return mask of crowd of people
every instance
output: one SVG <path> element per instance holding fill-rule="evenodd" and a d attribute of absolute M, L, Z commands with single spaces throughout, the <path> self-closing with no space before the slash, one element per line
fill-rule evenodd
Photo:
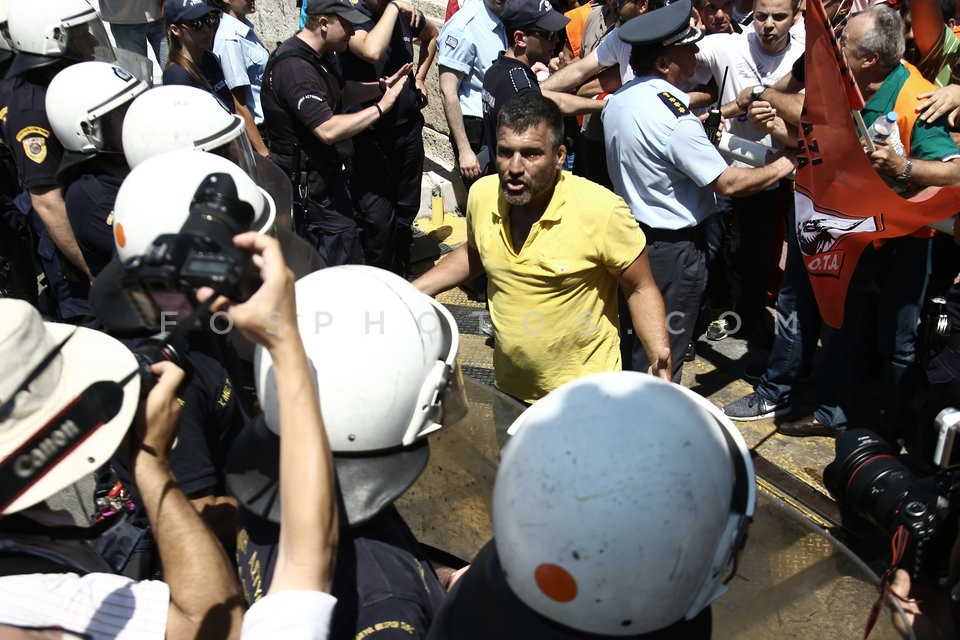
<path fill-rule="evenodd" d="M 444 25 L 436 25 L 408 0 L 303 0 L 300 29 L 270 51 L 250 23 L 254 0 L 100 0 L 0 0 L 0 358 L 10 369 L 0 380 L 0 628 L 2 637 L 175 638 L 709 638 L 712 603 L 725 592 L 757 506 L 751 453 L 734 422 L 776 418 L 782 435 L 834 437 L 863 426 L 919 455 L 929 446 L 932 414 L 958 401 L 960 287 L 951 288 L 929 331 L 943 346 L 924 375 L 923 312 L 929 295 L 947 292 L 958 273 L 954 238 L 928 230 L 871 244 L 856 265 L 841 326 L 825 331 L 806 270 L 793 196 L 805 77 L 805 8 L 803 0 L 610 0 L 568 5 L 541 0 L 450 0 Z M 822 3 L 864 101 L 864 122 L 893 118 L 897 128 L 864 151 L 895 199 L 960 184 L 954 0 L 853 6 L 846 0 Z M 395 504 L 427 467 L 430 435 L 461 420 L 468 407 L 457 358 L 461 332 L 437 294 L 476 281 L 488 306 L 495 386 L 525 410 L 507 431 L 492 501 L 493 537 L 466 566 L 448 567 L 419 543 Z M 466 188 L 467 240 L 424 273 L 411 273 L 411 246 L 424 166 L 423 109 L 439 91 L 456 172 Z M 700 338 L 721 340 L 734 334 L 768 357 L 753 392 L 721 408 L 679 384 Z M 910 576 L 900 571 L 891 582 L 920 635 L 952 638 L 950 625 L 912 602 Z M 794 390 L 813 376 L 818 406 L 794 422 Z M 94 512 L 81 518 L 53 507 L 68 491 L 89 493 L 78 507 Z M 865 371 L 877 371 L 875 411 L 861 412 Z M 960 550 L 949 568 L 944 596 L 957 591 Z M 162 86 L 154 86 L 147 45 L 161 67 Z M 434 62 L 440 84 L 426 86 Z"/>

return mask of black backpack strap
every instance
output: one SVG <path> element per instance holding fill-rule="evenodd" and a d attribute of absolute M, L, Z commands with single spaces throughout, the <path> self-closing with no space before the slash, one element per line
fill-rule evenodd
<path fill-rule="evenodd" d="M 75 573 L 83 576 L 86 572 L 75 567 L 37 556 L 25 552 L 0 550 L 0 576 L 23 575 L 37 573 L 51 574 L 62 573 Z"/>

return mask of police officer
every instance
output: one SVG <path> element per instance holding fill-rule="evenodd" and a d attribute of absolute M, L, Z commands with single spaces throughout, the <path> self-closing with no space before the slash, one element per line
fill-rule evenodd
<path fill-rule="evenodd" d="M 711 636 L 710 603 L 725 592 L 729 567 L 734 566 L 755 509 L 755 478 L 749 450 L 735 425 L 707 400 L 684 388 L 635 371 L 594 373 L 563 385 L 526 410 L 510 427 L 511 441 L 504 450 L 494 486 L 492 511 L 494 539 L 485 546 L 445 600 L 428 636 L 429 640 L 601 640 L 615 637 L 639 640 L 705 640 Z"/>
<path fill-rule="evenodd" d="M 123 153 L 121 133 L 125 109 L 133 99 L 148 89 L 147 85 L 119 66 L 102 62 L 92 61 L 75 64 L 60 72 L 51 82 L 46 95 L 46 110 L 54 133 L 65 149 L 55 178 L 64 188 L 64 196 L 71 227 L 91 273 L 95 277 L 114 255 L 113 212 L 117 193 L 128 169 Z"/>
<path fill-rule="evenodd" d="M 19 199 L 18 205 L 24 213 L 31 212 L 31 221 L 40 232 L 38 250 L 44 270 L 58 298 L 59 317 L 65 322 L 80 321 L 90 314 L 86 299 L 92 277 L 69 224 L 62 189 L 55 177 L 62 155 L 62 145 L 52 134 L 45 108 L 46 88 L 58 71 L 78 61 L 99 59 L 112 61 L 116 59 L 106 34 L 105 28 L 94 8 L 84 0 L 51 0 L 43 3 L 13 2 L 9 8 L 8 27 L 12 44 L 17 52 L 7 76 L 15 80 L 4 88 L 10 92 L 0 98 L 6 108 L 5 135 L 27 195 Z"/>
<path fill-rule="evenodd" d="M 337 601 L 330 638 L 340 640 L 359 638 L 424 638 L 445 593 L 425 554 L 393 504 L 417 479 L 429 459 L 428 435 L 462 417 L 465 399 L 457 363 L 458 329 L 450 313 L 397 275 L 367 266 L 340 266 L 318 271 L 296 282 L 297 321 L 311 367 L 313 388 L 317 390 L 336 469 L 341 504 L 339 542 L 332 592 Z M 305 508 L 293 501 L 280 504 L 278 438 L 281 416 L 272 360 L 258 347 L 255 382 L 263 413 L 235 441 L 227 461 L 227 484 L 240 504 L 237 554 L 242 586 L 249 602 L 257 601 L 269 591 L 278 559 L 281 510 Z M 370 393 L 377 394 L 377 402 L 370 402 Z M 370 365 L 379 360 L 390 366 Z"/>
<path fill-rule="evenodd" d="M 405 275 L 409 269 L 412 224 L 419 209 L 424 157 L 421 109 L 427 105 L 426 76 L 436 54 L 437 28 L 417 9 L 402 0 L 365 0 L 357 5 L 357 10 L 369 16 L 369 20 L 357 26 L 357 33 L 350 39 L 348 51 L 341 59 L 345 79 L 363 82 L 375 82 L 398 71 L 403 65 L 413 62 L 413 42 L 419 43 L 419 62 L 415 77 L 411 74 L 393 109 L 371 127 L 356 135 L 350 187 L 356 207 L 362 218 L 362 237 L 366 263 Z M 351 112 L 369 107 L 369 102 L 346 109 Z"/>
<path fill-rule="evenodd" d="M 688 96 L 676 88 L 696 70 L 696 42 L 703 37 L 700 31 L 690 25 L 691 1 L 681 1 L 631 19 L 618 30 L 621 40 L 632 45 L 630 63 L 636 78 L 611 97 L 602 113 L 608 165 L 615 192 L 625 199 L 647 236 L 651 268 L 664 300 L 671 339 L 675 382 L 680 382 L 685 351 L 692 338 L 706 284 L 704 220 L 714 211 L 715 193 L 730 196 L 751 195 L 773 184 L 793 170 L 794 161 L 784 156 L 758 169 L 729 167 L 707 136 L 701 122 L 690 112 Z M 628 350 L 632 342 L 632 369 L 645 372 L 649 365 L 644 349 L 626 326 L 622 332 L 622 343 Z M 625 368 L 631 354 L 624 353 Z"/>
<path fill-rule="evenodd" d="M 22 299 L 37 305 L 37 276 L 39 272 L 36 264 L 33 235 L 27 220 L 14 204 L 14 200 L 20 192 L 17 168 L 10 150 L 0 133 L 0 296 Z M 14 58 L 13 47 L 5 36 L 10 0 L 0 0 L 0 98 L 10 95 L 11 80 L 4 78 Z M 6 118 L 4 113 L 0 117 L 0 131 Z"/>
<path fill-rule="evenodd" d="M 307 22 L 305 28 L 278 46 L 265 68 L 261 99 L 270 139 L 271 157 L 293 176 L 298 195 L 302 220 L 297 223 L 298 229 L 330 265 L 364 262 L 356 218 L 343 167 L 353 154 L 352 137 L 374 124 L 393 107 L 405 85 L 412 65 L 404 65 L 396 73 L 380 82 L 344 82 L 331 55 L 345 50 L 356 25 L 367 21 L 368 17 L 356 10 L 348 0 L 307 0 Z M 355 113 L 343 113 L 344 103 L 370 101 L 371 105 Z"/>
<path fill-rule="evenodd" d="M 438 45 L 439 82 L 445 115 L 450 131 L 450 138 L 456 165 L 467 189 L 480 177 L 489 159 L 491 141 L 484 140 L 483 131 L 481 94 L 484 74 L 507 44 L 506 32 L 499 18 L 505 0 L 484 0 L 477 3 L 468 3 L 441 28 Z"/>

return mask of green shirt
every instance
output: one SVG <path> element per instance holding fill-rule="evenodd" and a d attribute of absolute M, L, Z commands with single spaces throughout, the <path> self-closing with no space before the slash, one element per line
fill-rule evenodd
<path fill-rule="evenodd" d="M 957 83 L 959 79 L 951 72 L 957 65 L 957 61 L 960 56 L 960 40 L 948 26 L 944 25 L 944 29 L 937 42 L 923 59 L 916 65 L 924 77 L 940 87 L 953 83 Z"/>
<path fill-rule="evenodd" d="M 932 123 L 916 120 L 911 135 L 911 144 L 908 155 L 912 158 L 926 160 L 939 160 L 958 155 L 958 149 L 949 133 L 945 116 Z M 909 71 L 902 64 L 889 74 L 878 90 L 867 102 L 861 113 L 864 121 L 868 126 L 882 115 L 894 110 L 898 95 L 909 75 Z"/>

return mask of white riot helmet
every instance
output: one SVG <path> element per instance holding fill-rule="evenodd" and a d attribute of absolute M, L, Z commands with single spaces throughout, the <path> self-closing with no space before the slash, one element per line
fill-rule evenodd
<path fill-rule="evenodd" d="M 116 56 L 97 11 L 85 0 L 44 0 L 40 3 L 27 0 L 10 0 L 8 16 L 8 27 L 10 42 L 17 54 L 8 72 L 8 77 L 13 77 L 25 71 L 50 65 L 63 58 L 78 61 L 96 61 L 115 62 Z"/>
<path fill-rule="evenodd" d="M 299 329 L 311 367 L 349 521 L 353 527 L 372 518 L 413 484 L 429 459 L 426 436 L 463 417 L 466 405 L 458 362 L 458 326 L 448 310 L 397 275 L 374 267 L 350 265 L 327 268 L 310 274 L 296 281 L 296 297 Z M 272 360 L 266 350 L 258 346 L 254 359 L 255 381 L 265 424 L 245 430 L 233 447 L 227 467 L 227 484 L 246 509 L 279 522 L 278 477 L 276 449 L 280 418 Z"/>
<path fill-rule="evenodd" d="M 50 83 L 46 96 L 46 111 L 53 130 L 66 152 L 61 169 L 72 160 L 78 162 L 86 159 L 99 152 L 122 153 L 121 130 L 127 105 L 136 97 L 148 89 L 148 85 L 117 65 L 95 61 L 75 64 L 59 72 Z"/>
<path fill-rule="evenodd" d="M 10 59 L 14 50 L 10 38 L 8 24 L 8 16 L 11 0 L 0 0 L 0 62 Z"/>
<path fill-rule="evenodd" d="M 160 235 L 178 233 L 187 219 L 191 204 L 200 186 L 211 173 L 227 173 L 235 183 L 239 199 L 253 207 L 254 217 L 253 229 L 262 232 L 273 224 L 275 210 L 272 198 L 236 165 L 221 157 L 208 153 L 186 150 L 159 155 L 137 166 L 123 181 L 115 200 L 113 228 L 118 257 L 122 263 L 142 255 Z"/>
<path fill-rule="evenodd" d="M 251 167 L 255 166 L 253 152 L 245 133 L 245 124 L 242 117 L 231 113 L 210 93 L 197 88 L 181 85 L 167 85 L 155 88 L 138 97 L 129 107 L 123 126 L 123 146 L 128 165 L 133 169 L 149 158 L 167 152 L 184 149 L 213 152 L 232 160 L 252 176 Z"/>
<path fill-rule="evenodd" d="M 724 591 L 754 512 L 756 491 L 754 470 L 746 444 L 734 425 L 712 404 L 687 389 L 644 374 L 623 371 L 594 374 L 564 385 L 532 406 L 513 424 L 496 479 L 493 501 L 494 541 L 504 577 L 511 590 L 528 608 L 557 623 L 582 632 L 607 636 L 636 636 L 694 618 Z"/>

